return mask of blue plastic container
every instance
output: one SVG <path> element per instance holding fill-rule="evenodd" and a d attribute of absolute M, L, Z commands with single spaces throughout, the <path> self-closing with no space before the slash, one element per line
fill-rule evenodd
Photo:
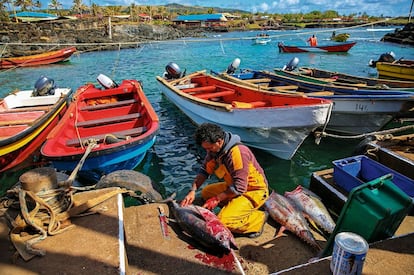
<path fill-rule="evenodd" d="M 387 174 L 392 174 L 393 176 L 392 182 L 410 197 L 414 198 L 414 180 L 411 179 L 382 164 L 363 155 L 360 155 L 333 161 L 334 169 L 334 182 L 348 192 L 351 192 L 352 189 L 365 183 L 376 179 Z"/>

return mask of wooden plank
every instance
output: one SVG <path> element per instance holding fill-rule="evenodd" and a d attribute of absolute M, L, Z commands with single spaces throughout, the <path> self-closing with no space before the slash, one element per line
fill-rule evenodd
<path fill-rule="evenodd" d="M 305 93 L 305 95 L 312 96 L 330 96 L 334 95 L 334 92 L 326 91 L 321 91 L 319 92 L 315 92 Z"/>
<path fill-rule="evenodd" d="M 4 110 L 0 110 L 0 114 L 15 113 L 23 112 L 38 111 L 44 111 L 46 112 L 53 108 L 54 107 L 50 105 L 46 105 L 44 106 L 39 106 L 27 107 L 8 109 Z"/>
<path fill-rule="evenodd" d="M 135 99 L 131 99 L 127 100 L 124 100 L 112 103 L 104 104 L 99 104 L 95 105 L 85 106 L 81 108 L 81 111 L 92 111 L 106 109 L 117 107 L 125 106 L 127 105 L 131 105 L 137 102 L 137 100 Z"/>
<path fill-rule="evenodd" d="M 0 113 L 0 126 L 4 126 L 19 125 L 31 124 L 38 119 L 42 117 L 45 113 L 44 111 L 31 111 L 27 112 L 23 112 L 19 113 L 15 112 L 11 113 Z"/>
<path fill-rule="evenodd" d="M 105 118 L 93 120 L 83 121 L 77 123 L 76 126 L 79 127 L 90 127 L 108 124 L 116 123 L 130 120 L 139 118 L 142 115 L 139 113 L 132 113 L 134 114 L 130 114 L 121 116 L 116 116 Z"/>
<path fill-rule="evenodd" d="M 294 90 L 298 89 L 298 86 L 296 85 L 286 85 L 282 86 L 275 86 L 275 88 L 285 90 Z"/>
<path fill-rule="evenodd" d="M 191 88 L 183 89 L 180 91 L 187 93 L 199 93 L 210 92 L 214 92 L 216 90 L 216 86 L 212 85 L 210 86 L 206 86 Z"/>
<path fill-rule="evenodd" d="M 235 91 L 233 90 L 226 90 L 222 91 L 213 93 L 208 93 L 204 94 L 196 95 L 195 96 L 202 99 L 206 99 L 218 97 L 221 97 L 233 95 L 235 94 Z"/>
<path fill-rule="evenodd" d="M 109 134 L 113 135 L 117 137 L 124 137 L 128 136 L 135 137 L 140 135 L 146 132 L 147 131 L 146 127 L 136 127 L 138 128 L 134 128 L 126 130 L 115 132 L 98 135 L 82 137 L 81 139 L 71 139 L 66 142 L 66 146 L 80 146 L 81 142 L 84 143 L 89 140 L 92 139 L 97 141 L 97 143 L 102 143 L 104 140 L 105 136 L 109 135 Z"/>
<path fill-rule="evenodd" d="M 269 78 L 260 78 L 256 79 L 247 79 L 242 81 L 246 81 L 246 82 L 254 84 L 261 83 L 271 82 L 271 79 Z"/>

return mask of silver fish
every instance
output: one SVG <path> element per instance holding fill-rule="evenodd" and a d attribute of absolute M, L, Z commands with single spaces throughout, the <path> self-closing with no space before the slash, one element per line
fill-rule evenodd
<path fill-rule="evenodd" d="M 229 254 L 234 249 L 238 249 L 233 235 L 229 229 L 223 225 L 216 215 L 207 209 L 199 206 L 193 205 L 182 207 L 173 200 L 167 200 L 168 205 L 177 222 L 182 229 L 193 238 L 207 248 L 208 248 L 217 253 L 222 253 Z"/>
<path fill-rule="evenodd" d="M 318 250 L 322 249 L 317 243 L 308 225 L 306 220 L 302 214 L 299 210 L 295 208 L 294 204 L 290 200 L 274 191 L 273 190 L 269 197 L 265 203 L 265 208 L 268 212 L 271 218 L 278 222 L 281 226 L 278 233 L 277 232 L 276 238 L 284 235 L 283 232 L 286 229 L 293 233 L 301 239 L 312 246 Z"/>
<path fill-rule="evenodd" d="M 329 233 L 332 233 L 336 225 L 325 206 L 317 195 L 312 192 L 304 187 L 298 184 L 297 188 L 290 192 L 285 192 L 284 196 L 288 198 L 293 201 L 298 209 L 304 213 L 305 217 L 313 221 L 320 227 Z"/>
<path fill-rule="evenodd" d="M 146 203 L 154 202 L 158 202 L 162 200 L 162 196 L 154 189 L 152 180 L 146 175 L 136 171 L 132 170 L 117 170 L 102 177 L 97 183 L 95 188 L 120 187 L 136 192 L 140 192 L 141 194 L 137 196 L 138 198 Z"/>

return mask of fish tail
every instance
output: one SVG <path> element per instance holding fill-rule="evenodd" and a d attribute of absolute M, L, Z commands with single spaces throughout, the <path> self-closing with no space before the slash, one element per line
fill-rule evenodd
<path fill-rule="evenodd" d="M 170 196 L 163 200 L 159 201 L 159 203 L 164 203 L 173 202 L 176 197 L 176 192 L 175 192 L 170 195 Z"/>
<path fill-rule="evenodd" d="M 316 241 L 311 231 L 307 230 L 304 230 L 300 232 L 300 236 L 302 240 L 303 240 L 309 244 L 313 247 L 318 250 L 321 250 L 321 248 L 319 244 Z"/>

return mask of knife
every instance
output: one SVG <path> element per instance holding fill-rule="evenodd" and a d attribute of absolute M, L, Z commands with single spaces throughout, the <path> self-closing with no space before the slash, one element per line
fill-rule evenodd
<path fill-rule="evenodd" d="M 169 239 L 169 235 L 168 228 L 167 219 L 165 215 L 163 207 L 160 205 L 159 207 L 158 205 L 159 217 L 161 229 L 162 234 L 165 239 Z"/>

